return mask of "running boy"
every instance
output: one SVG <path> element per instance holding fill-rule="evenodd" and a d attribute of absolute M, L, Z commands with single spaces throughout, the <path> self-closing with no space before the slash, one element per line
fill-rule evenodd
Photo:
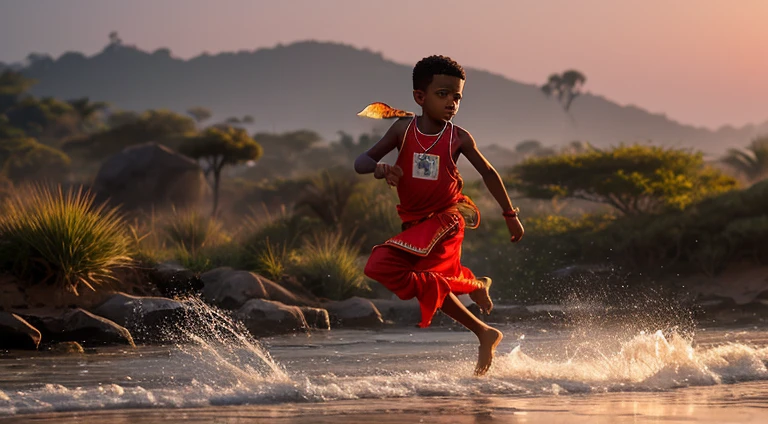
<path fill-rule="evenodd" d="M 418 298 L 422 317 L 419 327 L 428 327 L 438 308 L 477 335 L 480 345 L 475 374 L 484 375 L 491 365 L 496 347 L 503 337 L 501 332 L 479 320 L 461 304 L 455 295 L 468 294 L 485 314 L 494 307 L 488 292 L 491 280 L 486 277 L 479 279 L 459 262 L 465 227 L 475 228 L 479 222 L 479 213 L 471 200 L 462 194 L 463 182 L 455 163 L 462 153 L 480 174 L 486 186 L 500 206 L 513 242 L 520 240 L 525 232 L 499 175 L 478 150 L 474 139 L 467 131 L 450 122 L 458 111 L 466 77 L 463 68 L 449 57 L 431 56 L 418 61 L 413 70 L 413 98 L 422 109 L 422 115 L 398 119 L 375 145 L 355 159 L 355 170 L 361 174 L 370 173 L 397 188 L 400 204 L 396 207 L 403 222 L 403 232 L 375 247 L 365 268 L 366 275 L 382 284 L 402 299 Z M 400 153 L 394 166 L 378 162 L 394 148 Z"/>

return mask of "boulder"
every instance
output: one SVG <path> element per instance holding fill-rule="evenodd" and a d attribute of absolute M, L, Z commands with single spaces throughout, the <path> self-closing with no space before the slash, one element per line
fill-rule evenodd
<path fill-rule="evenodd" d="M 178 327 L 185 319 L 189 306 L 171 299 L 160 297 L 145 297 L 133 296 L 123 293 L 116 293 L 110 297 L 103 303 L 92 310 L 94 314 L 108 319 L 128 329 L 137 341 L 160 341 L 165 340 L 172 335 L 173 329 Z"/>
<path fill-rule="evenodd" d="M 330 330 L 330 318 L 327 310 L 318 308 L 304 306 L 299 308 L 303 314 L 306 321 L 310 329 L 326 330 Z"/>
<path fill-rule="evenodd" d="M 0 310 L 5 310 L 19 308 L 23 308 L 27 306 L 27 302 L 24 289 L 24 284 L 14 277 L 9 275 L 0 275 Z"/>
<path fill-rule="evenodd" d="M 37 349 L 41 340 L 41 333 L 21 317 L 11 313 L 0 311 L 0 349 L 19 349 L 32 350 Z"/>
<path fill-rule="evenodd" d="M 204 299 L 208 302 L 225 309 L 238 309 L 251 299 L 260 299 L 277 301 L 288 305 L 307 306 L 315 306 L 315 302 L 303 296 L 292 293 L 278 284 L 259 275 L 251 272 L 222 267 L 207 272 L 201 275 L 204 286 L 202 291 Z"/>
<path fill-rule="evenodd" d="M 202 292 L 204 284 L 199 274 L 175 264 L 163 263 L 149 271 L 148 279 L 157 288 L 161 295 L 169 298 L 196 295 Z"/>
<path fill-rule="evenodd" d="M 98 172 L 92 188 L 98 193 L 99 200 L 108 199 L 128 210 L 142 210 L 159 209 L 174 206 L 181 208 L 197 206 L 206 194 L 208 187 L 203 171 L 196 161 L 173 151 L 166 147 L 155 143 L 146 143 L 128 147 L 104 161 Z"/>
<path fill-rule="evenodd" d="M 43 342 L 58 342 L 75 341 L 87 346 L 110 344 L 123 344 L 135 347 L 133 339 L 129 331 L 125 328 L 105 318 L 97 316 L 80 308 L 61 311 L 28 311 L 18 314 L 41 332 Z"/>
<path fill-rule="evenodd" d="M 413 298 L 408 300 L 392 299 L 373 299 L 372 302 L 376 308 L 380 311 L 382 318 L 386 321 L 396 325 L 413 326 L 418 324 L 421 320 L 421 311 L 417 298 Z"/>
<path fill-rule="evenodd" d="M 306 330 L 308 326 L 303 314 L 299 307 L 286 305 L 280 302 L 260 299 L 250 299 L 235 314 L 236 318 L 242 322 L 252 335 L 259 336 L 271 335 L 301 330 Z"/>
<path fill-rule="evenodd" d="M 380 312 L 371 300 L 358 297 L 353 297 L 342 301 L 329 302 L 323 305 L 330 315 L 331 323 L 343 327 L 379 327 L 384 323 Z"/>

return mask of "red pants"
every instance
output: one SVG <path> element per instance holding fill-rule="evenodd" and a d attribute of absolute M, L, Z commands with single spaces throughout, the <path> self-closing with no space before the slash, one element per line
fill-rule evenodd
<path fill-rule="evenodd" d="M 429 326 L 435 313 L 442 307 L 444 300 L 449 293 L 466 294 L 483 287 L 483 283 L 477 281 L 473 273 L 460 263 L 461 247 L 464 236 L 464 225 L 463 218 L 457 228 L 447 235 L 434 246 L 427 256 L 419 256 L 390 245 L 379 245 L 374 248 L 365 268 L 365 273 L 368 277 L 381 283 L 401 299 L 405 300 L 415 297 L 419 300 L 422 320 L 418 325 L 423 328 Z"/>

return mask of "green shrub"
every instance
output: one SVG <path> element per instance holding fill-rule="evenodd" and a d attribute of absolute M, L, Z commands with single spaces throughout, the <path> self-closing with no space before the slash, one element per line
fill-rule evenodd
<path fill-rule="evenodd" d="M 25 280 L 36 282 L 51 282 L 58 287 L 77 293 L 81 284 L 92 289 L 112 278 L 112 269 L 130 264 L 129 249 L 129 239 L 125 231 L 125 225 L 116 208 L 107 208 L 106 204 L 94 205 L 94 197 L 91 193 L 80 190 L 63 192 L 60 186 L 55 189 L 36 185 L 14 191 L 6 201 L 0 221 L 0 257 L 3 262 L 3 267 L 15 273 Z"/>
<path fill-rule="evenodd" d="M 359 241 L 363 253 L 369 253 L 374 246 L 401 232 L 401 221 L 397 213 L 396 206 L 398 202 L 396 191 L 388 186 L 381 180 L 372 180 L 365 183 L 360 184 L 355 192 L 350 198 L 343 214 L 341 225 L 344 234 Z"/>
<path fill-rule="evenodd" d="M 212 247 L 228 241 L 229 239 L 228 235 L 224 232 L 222 224 L 214 218 L 202 215 L 195 211 L 185 211 L 183 212 L 175 212 L 163 229 L 170 240 L 176 247 L 183 247 L 191 252 L 195 252 L 200 249 L 206 247 Z"/>
<path fill-rule="evenodd" d="M 255 271 L 275 281 L 279 280 L 288 270 L 292 266 L 296 263 L 297 256 L 296 252 L 285 245 L 275 244 L 271 243 L 267 237 L 264 244 L 264 248 L 256 254 L 255 263 Z"/>
<path fill-rule="evenodd" d="M 292 271 L 309 290 L 317 296 L 337 300 L 344 299 L 361 292 L 370 290 L 365 280 L 362 267 L 358 260 L 360 248 L 344 238 L 340 232 L 316 234 L 306 239 L 297 261 Z"/>
<path fill-rule="evenodd" d="M 254 211 L 251 216 L 246 219 L 242 243 L 244 266 L 257 272 L 264 271 L 264 265 L 270 254 L 265 250 L 275 248 L 279 251 L 284 250 L 288 253 L 298 248 L 303 238 L 312 234 L 319 222 L 307 217 L 288 213 L 284 208 L 278 215 L 272 215 L 268 213 L 258 214 Z M 274 250 L 272 254 L 278 254 Z"/>

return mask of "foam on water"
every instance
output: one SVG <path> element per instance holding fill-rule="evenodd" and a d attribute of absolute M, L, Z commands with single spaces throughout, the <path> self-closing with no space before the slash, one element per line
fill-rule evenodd
<path fill-rule="evenodd" d="M 21 389 L 0 389 L 0 415 L 56 411 L 127 408 L 173 408 L 217 405 L 270 404 L 289 402 L 319 402 L 341 400 L 444 396 L 462 397 L 481 395 L 535 396 L 593 392 L 666 390 L 684 386 L 710 385 L 768 379 L 768 348 L 756 348 L 737 343 L 727 343 L 706 347 L 694 346 L 690 340 L 673 332 L 639 333 L 611 349 L 597 337 L 579 340 L 581 346 L 594 346 L 591 350 L 583 347 L 570 355 L 558 351 L 560 357 L 528 354 L 519 345 L 510 352 L 498 355 L 489 376 L 479 378 L 472 375 L 474 363 L 466 358 L 437 360 L 394 357 L 393 362 L 418 361 L 423 372 L 361 372 L 350 375 L 336 375 L 332 369 L 323 374 L 287 369 L 275 362 L 263 346 L 222 312 L 198 304 L 197 325 L 186 326 L 198 330 L 185 334 L 192 343 L 179 344 L 165 356 L 160 378 L 122 382 L 85 383 L 81 386 L 56 384 L 28 384 Z M 140 357 L 132 366 L 153 359 Z"/>

